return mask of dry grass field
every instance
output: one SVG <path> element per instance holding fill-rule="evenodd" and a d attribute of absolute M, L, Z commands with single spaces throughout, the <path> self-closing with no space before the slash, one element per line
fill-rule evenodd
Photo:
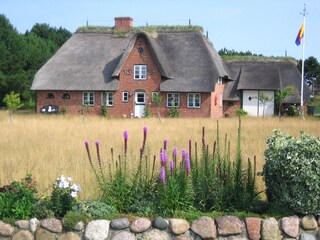
<path fill-rule="evenodd" d="M 47 195 L 50 191 L 52 182 L 62 174 L 73 178 L 74 182 L 82 186 L 81 199 L 94 199 L 97 195 L 96 183 L 87 158 L 84 141 L 89 140 L 91 153 L 95 160 L 95 140 L 100 141 L 102 159 L 105 163 L 111 160 L 110 149 L 114 148 L 115 156 L 122 154 L 123 146 L 123 133 L 126 129 L 129 134 L 128 146 L 129 160 L 129 165 L 136 166 L 138 161 L 139 150 L 142 144 L 144 126 L 148 126 L 147 151 L 151 156 L 155 155 L 159 160 L 159 151 L 163 144 L 164 139 L 168 139 L 168 152 L 172 152 L 175 146 L 181 151 L 182 147 L 188 149 L 188 139 L 201 145 L 202 127 L 206 128 L 206 142 L 211 148 L 216 137 L 217 119 L 164 119 L 160 122 L 156 119 L 108 119 L 100 117 L 90 117 L 54 115 L 50 116 L 27 114 L 15 114 L 11 122 L 7 112 L 0 111 L 0 187 L 14 180 L 21 180 L 28 172 L 32 174 L 38 185 L 39 192 Z M 279 129 L 288 134 L 297 136 L 301 130 L 316 136 L 320 136 L 320 121 L 312 118 L 303 120 L 298 118 L 285 118 L 282 122 L 277 118 L 242 118 L 242 135 L 241 139 L 243 159 L 257 157 L 257 170 L 261 172 L 264 161 L 263 153 L 266 147 L 265 138 L 273 134 L 273 129 Z M 237 137 L 238 119 L 234 118 L 219 119 L 221 143 L 223 143 L 226 133 L 230 142 L 232 155 L 234 155 Z M 263 182 L 260 178 L 257 186 L 263 191 Z"/>

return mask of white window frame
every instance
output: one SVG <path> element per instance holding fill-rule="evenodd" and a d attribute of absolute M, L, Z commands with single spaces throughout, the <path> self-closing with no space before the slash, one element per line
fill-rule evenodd
<path fill-rule="evenodd" d="M 218 84 L 222 84 L 222 77 L 218 77 L 218 81 L 217 82 Z"/>
<path fill-rule="evenodd" d="M 201 108 L 201 94 L 199 93 L 188 93 L 187 106 L 189 108 Z M 197 100 L 198 98 L 198 102 Z"/>
<path fill-rule="evenodd" d="M 89 92 L 82 92 L 82 105 L 85 106 L 94 106 L 95 104 L 95 93 L 93 92 L 87 91 Z"/>
<path fill-rule="evenodd" d="M 129 100 L 129 92 L 125 91 L 123 92 L 122 93 L 122 102 L 123 102 L 127 103 Z"/>
<path fill-rule="evenodd" d="M 146 80 L 147 78 L 147 65 L 143 64 L 138 64 L 140 65 L 134 65 L 134 79 L 137 80 Z"/>
<path fill-rule="evenodd" d="M 222 107 L 223 105 L 223 93 L 220 93 L 219 102 L 219 106 Z"/>
<path fill-rule="evenodd" d="M 114 92 L 103 92 L 103 94 L 101 96 L 101 105 L 104 106 L 114 106 Z"/>
<path fill-rule="evenodd" d="M 180 107 L 180 93 L 167 93 L 167 107 Z"/>

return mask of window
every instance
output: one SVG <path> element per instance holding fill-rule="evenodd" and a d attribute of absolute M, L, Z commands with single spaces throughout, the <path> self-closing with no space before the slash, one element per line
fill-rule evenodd
<path fill-rule="evenodd" d="M 167 107 L 179 107 L 180 105 L 180 94 L 178 93 L 167 93 Z"/>
<path fill-rule="evenodd" d="M 122 92 L 122 102 L 128 102 L 129 94 L 128 92 Z"/>
<path fill-rule="evenodd" d="M 224 94 L 220 93 L 219 106 L 222 107 L 223 105 L 223 95 Z"/>
<path fill-rule="evenodd" d="M 114 104 L 114 93 L 112 92 L 103 92 L 101 101 L 101 105 L 104 106 L 113 106 Z"/>
<path fill-rule="evenodd" d="M 201 102 L 201 97 L 200 93 L 189 93 L 188 96 L 188 108 L 200 108 Z"/>
<path fill-rule="evenodd" d="M 218 77 L 218 81 L 217 82 L 218 84 L 222 84 L 222 77 Z"/>
<path fill-rule="evenodd" d="M 135 95 L 135 100 L 136 104 L 145 104 L 146 94 L 145 92 L 136 92 Z"/>
<path fill-rule="evenodd" d="M 64 93 L 61 97 L 62 99 L 66 99 L 66 100 L 70 99 L 70 95 L 68 93 Z"/>
<path fill-rule="evenodd" d="M 54 99 L 55 97 L 52 93 L 48 93 L 46 96 L 46 99 Z"/>
<path fill-rule="evenodd" d="M 135 65 L 134 68 L 134 79 L 137 80 L 146 80 L 147 78 L 147 65 Z"/>
<path fill-rule="evenodd" d="M 83 92 L 82 97 L 82 105 L 85 106 L 94 106 L 95 102 L 95 97 L 94 92 Z"/>

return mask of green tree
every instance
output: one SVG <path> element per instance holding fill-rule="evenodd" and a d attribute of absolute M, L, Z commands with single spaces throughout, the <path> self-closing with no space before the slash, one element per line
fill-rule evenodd
<path fill-rule="evenodd" d="M 315 83 L 316 85 L 320 85 L 320 64 L 316 58 L 312 56 L 309 57 L 309 58 L 305 60 L 304 65 L 304 75 L 306 83 L 309 85 L 312 83 Z M 302 60 L 299 60 L 298 64 L 298 68 L 301 74 L 302 70 Z"/>
<path fill-rule="evenodd" d="M 15 111 L 24 106 L 23 105 L 21 102 L 20 98 L 20 94 L 18 93 L 11 92 L 10 94 L 7 94 L 3 100 L 3 101 L 6 105 L 8 110 L 9 110 L 10 119 L 12 122 L 12 115 L 13 111 Z"/>
<path fill-rule="evenodd" d="M 161 107 L 162 101 L 162 97 L 160 93 L 158 93 L 154 95 L 153 94 L 152 99 L 153 103 L 157 106 L 157 112 L 159 121 L 161 121 L 161 117 L 159 109 L 160 105 Z"/>
<path fill-rule="evenodd" d="M 279 111 L 279 118 L 281 118 L 282 114 L 282 107 L 285 99 L 289 96 L 293 94 L 296 90 L 297 89 L 293 86 L 288 86 L 283 89 L 280 89 L 276 90 L 275 95 L 276 104 L 278 105 Z"/>
<path fill-rule="evenodd" d="M 261 91 L 259 91 L 258 95 L 258 99 L 261 104 L 262 104 L 263 108 L 263 116 L 264 118 L 266 108 L 266 104 L 274 99 L 273 98 L 272 96 L 268 96 L 268 95 Z"/>

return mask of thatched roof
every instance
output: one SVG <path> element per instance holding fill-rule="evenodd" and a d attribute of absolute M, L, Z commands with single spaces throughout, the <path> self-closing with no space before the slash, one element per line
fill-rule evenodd
<path fill-rule="evenodd" d="M 301 75 L 295 63 L 289 61 L 281 62 L 278 61 L 274 62 L 234 62 L 226 64 L 230 71 L 231 78 L 235 79 L 235 81 L 227 83 L 224 95 L 224 99 L 239 99 L 239 94 L 238 90 L 274 90 L 282 89 L 290 85 L 295 87 L 297 91 L 296 93 L 286 99 L 285 102 L 290 103 L 299 103 L 300 101 Z M 305 83 L 304 92 L 304 100 L 306 101 L 309 97 L 310 93 L 308 88 Z"/>
<path fill-rule="evenodd" d="M 182 31 L 180 32 L 160 32 L 156 34 L 149 34 L 144 32 L 130 33 L 123 37 L 119 37 L 112 33 L 90 33 L 86 32 L 74 34 L 42 68 L 36 73 L 31 90 L 117 90 L 119 87 L 118 77 L 123 64 L 131 50 L 137 37 L 142 36 L 146 39 L 154 59 L 158 66 L 162 76 L 160 91 L 173 91 L 186 92 L 190 91 L 199 92 L 210 92 L 214 91 L 214 87 L 217 79 L 228 75 L 223 62 L 213 46 L 209 44 L 205 37 L 197 31 Z"/>

